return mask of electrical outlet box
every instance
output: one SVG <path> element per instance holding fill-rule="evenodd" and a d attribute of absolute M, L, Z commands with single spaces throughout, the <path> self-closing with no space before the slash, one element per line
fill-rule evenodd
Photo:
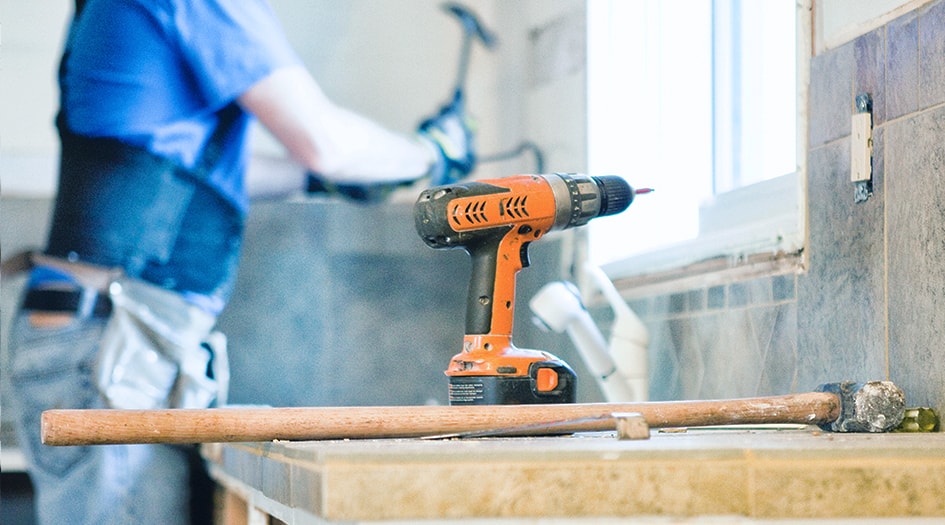
<path fill-rule="evenodd" d="M 872 147 L 872 101 L 869 93 L 862 93 L 855 96 L 855 103 L 856 111 L 852 117 L 851 141 L 850 152 L 851 179 L 854 185 L 854 202 L 859 203 L 867 201 L 872 194 L 872 171 L 871 167 Z"/>
<path fill-rule="evenodd" d="M 856 182 L 870 180 L 871 176 L 872 136 L 872 117 L 870 112 L 863 112 L 861 113 L 855 113 L 852 117 L 851 150 L 851 181 Z"/>

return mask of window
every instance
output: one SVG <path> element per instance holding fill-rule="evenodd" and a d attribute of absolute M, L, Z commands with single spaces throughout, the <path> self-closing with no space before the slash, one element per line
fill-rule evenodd
<path fill-rule="evenodd" d="M 592 223 L 589 229 L 591 262 L 608 268 L 610 275 L 657 271 L 702 259 L 755 250 L 799 250 L 803 240 L 800 231 L 797 138 L 797 7 L 795 0 L 642 0 L 631 2 L 616 0 L 588 0 L 588 157 L 590 174 L 622 174 L 634 186 L 653 186 L 656 192 L 639 198 L 625 214 Z"/>

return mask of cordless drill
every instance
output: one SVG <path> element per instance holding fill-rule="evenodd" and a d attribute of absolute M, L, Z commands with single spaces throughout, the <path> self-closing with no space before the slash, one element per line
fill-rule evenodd
<path fill-rule="evenodd" d="M 580 174 L 551 174 L 547 175 L 521 175 L 440 186 L 422 191 L 415 205 L 415 219 L 417 231 L 426 244 L 435 249 L 461 248 L 471 255 L 472 263 L 462 351 L 453 357 L 446 372 L 449 377 L 449 400 L 451 405 L 486 404 L 573 403 L 576 395 L 576 374 L 566 363 L 547 352 L 515 348 L 511 341 L 516 273 L 529 265 L 527 246 L 548 232 L 584 225 L 591 219 L 621 212 L 632 202 L 635 192 L 624 179 L 616 176 L 597 177 Z"/>

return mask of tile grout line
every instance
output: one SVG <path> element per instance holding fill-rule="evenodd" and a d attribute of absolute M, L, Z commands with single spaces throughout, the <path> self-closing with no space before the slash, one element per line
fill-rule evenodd
<path fill-rule="evenodd" d="M 887 170 L 888 163 L 887 153 L 890 149 L 888 146 L 889 134 L 885 133 L 883 139 L 883 186 L 882 190 L 883 204 L 883 277 L 884 339 L 885 371 L 886 381 L 890 380 L 890 324 L 889 301 L 889 224 L 888 218 L 889 195 L 889 178 Z"/>

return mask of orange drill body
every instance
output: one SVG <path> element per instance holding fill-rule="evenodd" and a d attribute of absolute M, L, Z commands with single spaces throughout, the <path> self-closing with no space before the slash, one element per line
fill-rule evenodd
<path fill-rule="evenodd" d="M 496 227 L 508 227 L 508 231 L 499 238 L 495 260 L 495 285 L 492 297 L 477 297 L 476 301 L 487 302 L 491 305 L 492 319 L 489 335 L 511 337 L 516 274 L 528 263 L 525 252 L 528 243 L 540 238 L 553 226 L 555 218 L 555 201 L 547 197 L 551 191 L 546 180 L 537 176 L 529 176 L 524 179 L 516 178 L 513 192 L 456 198 L 450 203 L 449 218 L 450 227 L 456 232 L 473 231 Z M 500 187 L 504 179 L 487 182 Z"/>
<path fill-rule="evenodd" d="M 576 376 L 568 365 L 553 355 L 544 351 L 519 349 L 512 342 L 516 274 L 529 264 L 527 246 L 550 231 L 582 225 L 592 218 L 624 211 L 634 196 L 632 190 L 620 177 L 594 177 L 572 174 L 547 175 L 519 175 L 498 179 L 460 183 L 428 189 L 421 193 L 415 208 L 417 232 L 429 246 L 439 249 L 462 248 L 470 254 L 473 262 L 466 313 L 466 329 L 462 351 L 453 357 L 446 372 L 449 377 L 450 404 L 503 404 L 575 402 Z"/>

